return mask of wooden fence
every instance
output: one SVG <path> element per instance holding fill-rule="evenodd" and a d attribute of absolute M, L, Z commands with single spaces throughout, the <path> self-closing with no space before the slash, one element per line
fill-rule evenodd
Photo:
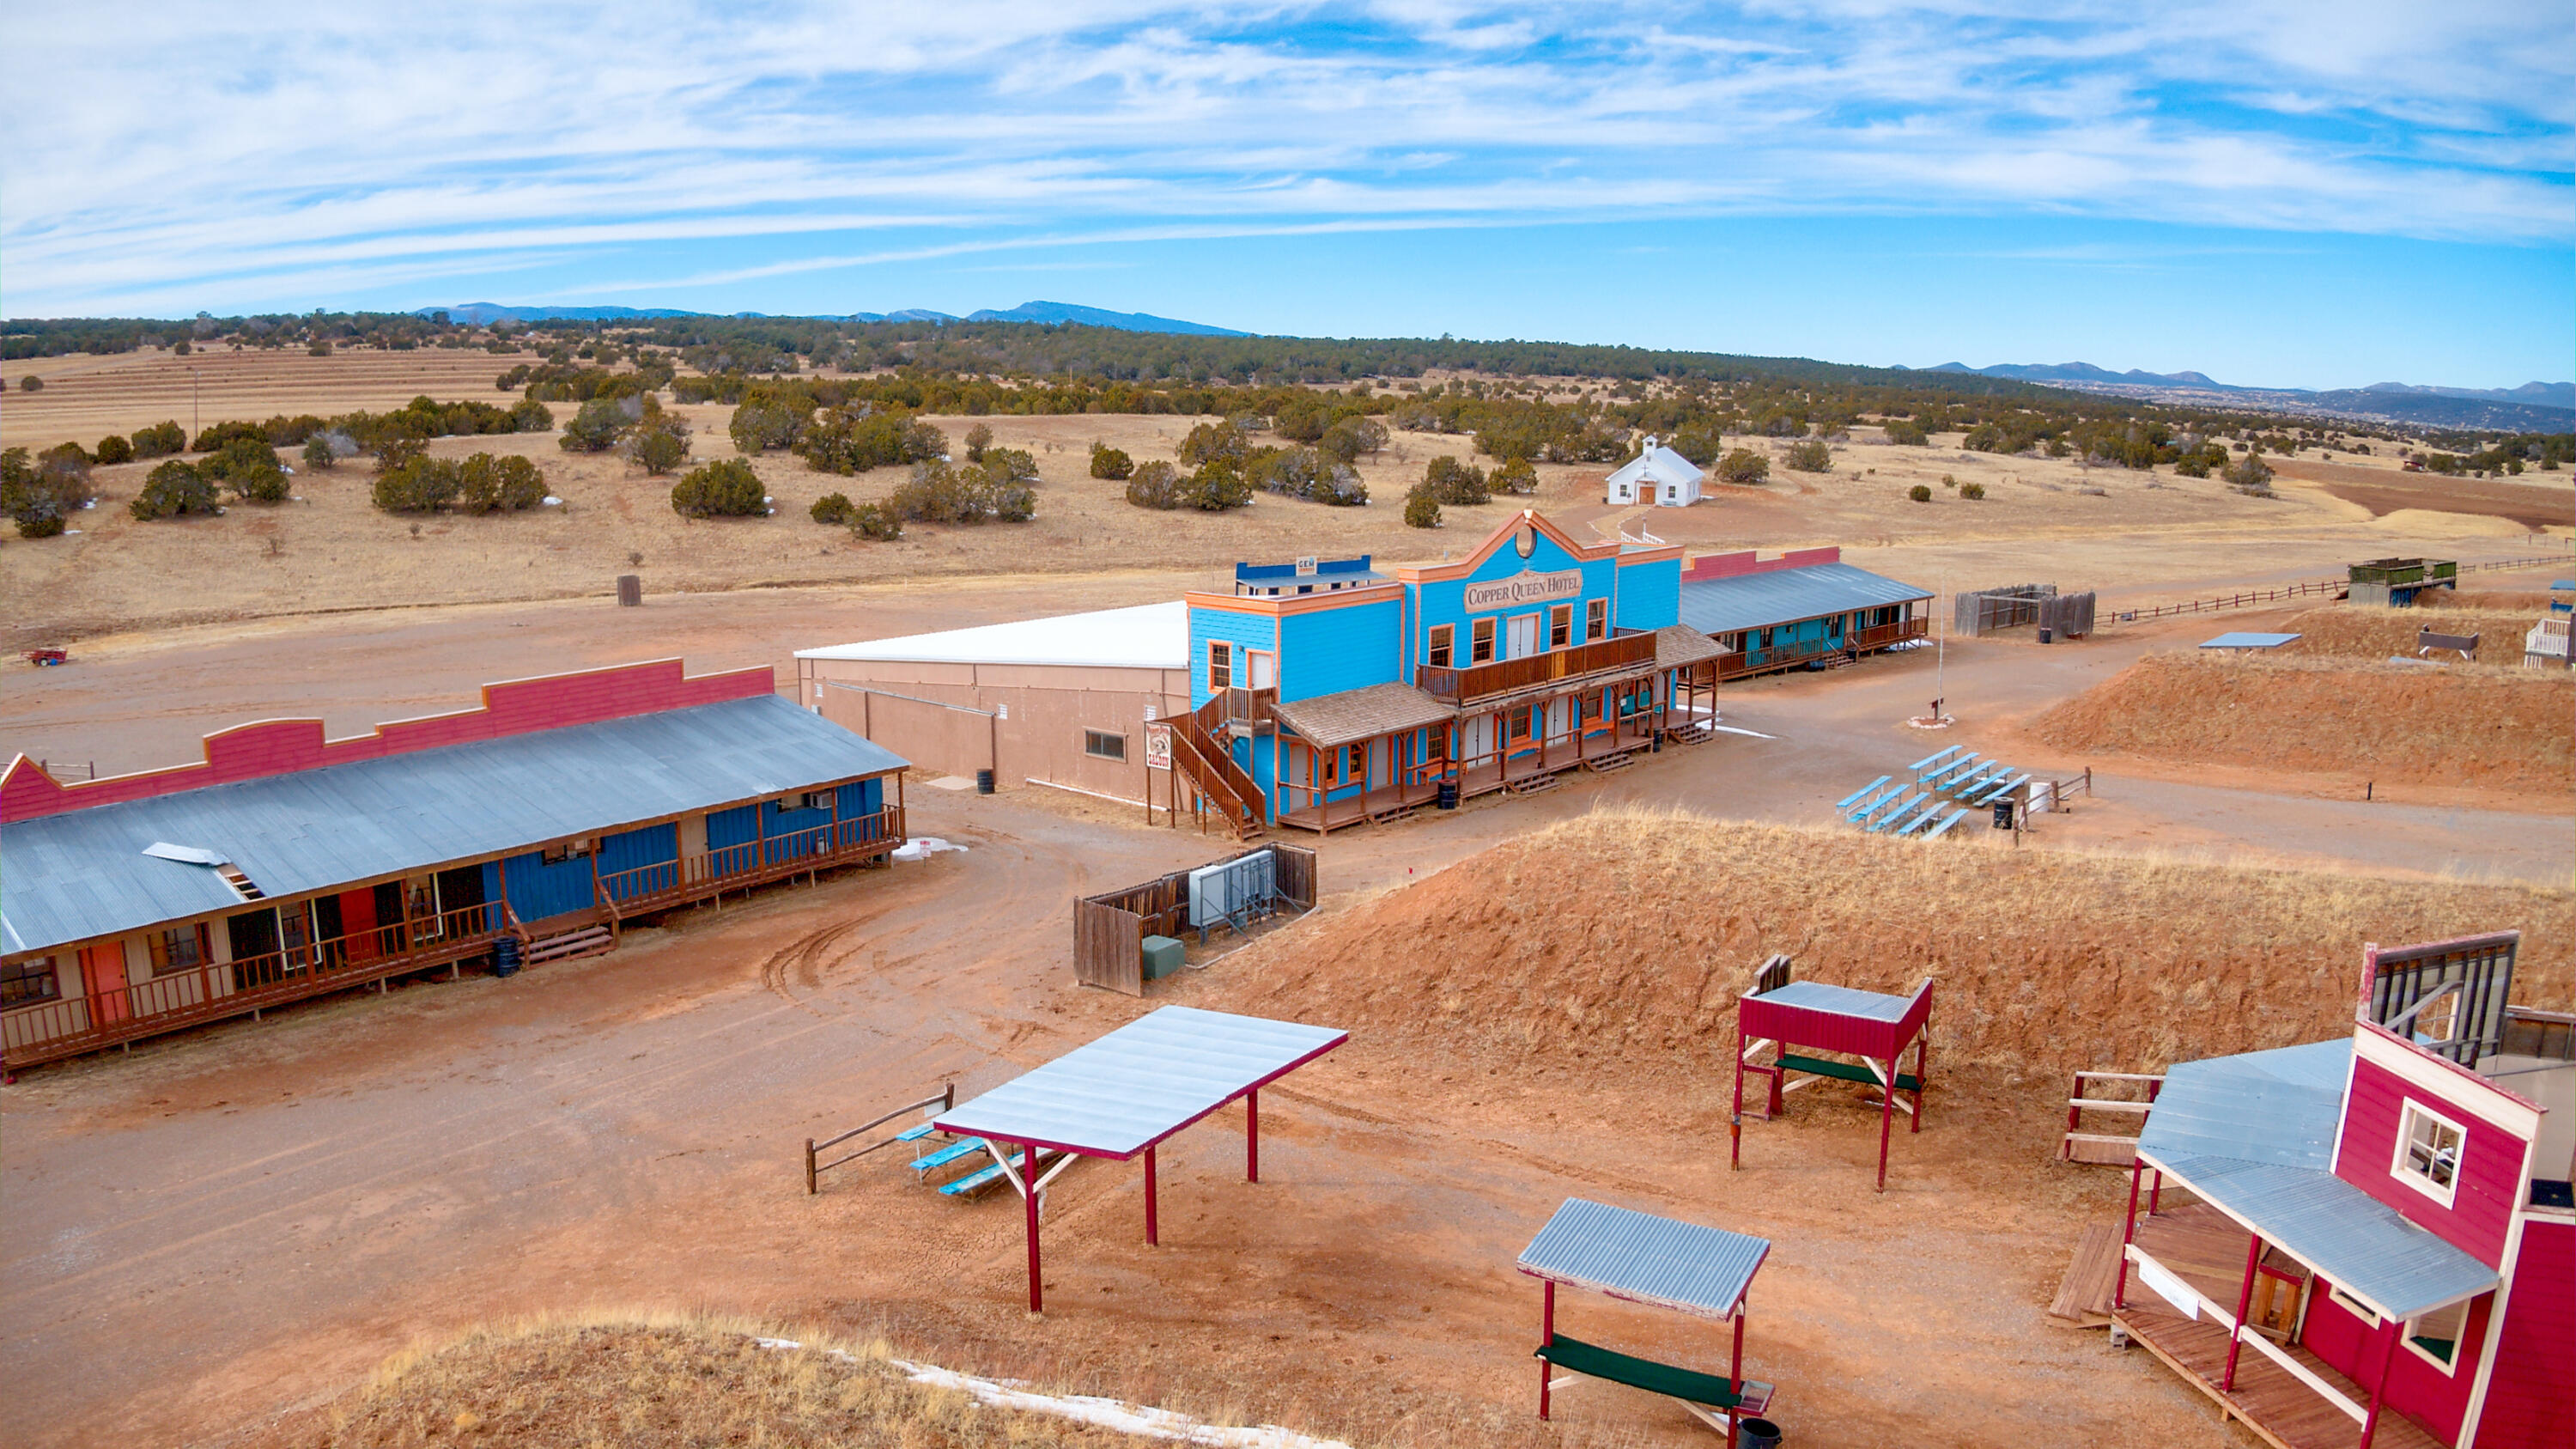
<path fill-rule="evenodd" d="M 1136 886 L 1076 900 L 1074 911 L 1075 967 L 1078 982 L 1142 996 L 1142 945 L 1145 935 L 1178 936 L 1187 923 L 1189 871 L 1184 869 Z M 1273 842 L 1209 864 L 1223 864 L 1268 851 L 1273 857 L 1274 885 L 1279 896 L 1302 910 L 1314 906 L 1317 886 L 1317 857 L 1311 848 Z"/>

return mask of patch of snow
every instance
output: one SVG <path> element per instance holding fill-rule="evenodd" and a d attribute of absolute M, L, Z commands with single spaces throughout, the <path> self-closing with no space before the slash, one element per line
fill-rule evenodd
<path fill-rule="evenodd" d="M 63 532 L 62 536 L 75 536 L 81 534 L 82 530 L 66 528 Z"/>
<path fill-rule="evenodd" d="M 84 510 L 94 509 L 97 505 L 97 499 L 90 499 L 82 501 L 81 508 Z"/>
<path fill-rule="evenodd" d="M 1715 731 L 1761 739 L 1772 739 L 1777 737 L 1747 729 L 1719 724 L 1713 724 L 1708 727 Z"/>
<path fill-rule="evenodd" d="M 935 837 L 913 837 L 891 853 L 894 860 L 914 861 L 923 860 L 934 854 L 948 851 L 965 852 L 969 848 Z"/>
<path fill-rule="evenodd" d="M 929 787 L 952 791 L 964 791 L 972 789 L 974 783 L 969 777 L 950 775 L 937 778 L 928 782 Z"/>
<path fill-rule="evenodd" d="M 563 500 L 556 496 L 548 495 L 542 499 L 542 506 L 561 506 Z"/>

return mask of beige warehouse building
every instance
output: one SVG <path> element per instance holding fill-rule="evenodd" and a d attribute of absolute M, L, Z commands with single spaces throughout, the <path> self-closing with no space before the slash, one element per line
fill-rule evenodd
<path fill-rule="evenodd" d="M 1189 711 L 1191 692 L 1187 605 L 1178 600 L 800 651 L 796 654 L 800 702 L 927 770 L 970 778 L 990 769 L 998 786 L 1049 786 L 1142 806 L 1147 799 L 1146 724 Z M 1152 799 L 1164 804 L 1165 785 L 1156 781 Z"/>

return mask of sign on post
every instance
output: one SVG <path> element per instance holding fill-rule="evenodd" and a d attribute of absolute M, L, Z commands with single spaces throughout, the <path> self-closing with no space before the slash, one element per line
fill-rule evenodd
<path fill-rule="evenodd" d="M 1166 722 L 1149 722 L 1145 728 L 1145 764 L 1151 770 L 1168 770 L 1172 768 L 1171 725 Z"/>

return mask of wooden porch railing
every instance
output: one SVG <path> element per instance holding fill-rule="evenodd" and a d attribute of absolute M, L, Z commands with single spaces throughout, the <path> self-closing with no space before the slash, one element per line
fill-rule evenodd
<path fill-rule="evenodd" d="M 1210 733 L 1203 720 L 1221 702 L 1214 699 L 1191 714 L 1175 720 L 1170 734 L 1174 769 L 1187 777 L 1204 796 L 1218 805 L 1231 832 L 1240 838 L 1261 830 L 1267 819 L 1262 789 L 1234 759 L 1230 750 Z"/>
<path fill-rule="evenodd" d="M 1419 666 L 1415 686 L 1445 703 L 1459 705 L 1584 675 L 1651 664 L 1657 649 L 1652 633 L 1633 633 L 1517 658 L 1464 667 Z"/>
<path fill-rule="evenodd" d="M 743 889 L 815 870 L 826 869 L 885 854 L 904 842 L 902 809 L 889 807 L 880 811 L 790 833 L 727 846 L 699 854 L 599 876 L 600 902 L 621 919 L 728 890 Z"/>
<path fill-rule="evenodd" d="M 504 906 L 494 902 L 376 927 L 231 962 L 208 963 L 78 997 L 65 998 L 0 1014 L 0 1041 L 13 1065 L 32 1065 L 420 969 L 451 963 L 480 952 L 511 929 Z"/>

